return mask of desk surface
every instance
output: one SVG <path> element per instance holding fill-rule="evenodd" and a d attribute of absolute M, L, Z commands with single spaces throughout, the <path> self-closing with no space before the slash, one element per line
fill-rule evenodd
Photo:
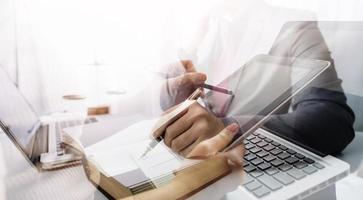
<path fill-rule="evenodd" d="M 36 200 L 43 199 L 93 199 L 94 194 L 97 190 L 87 179 L 83 169 L 81 166 L 69 168 L 62 170 L 40 173 L 33 167 L 28 162 L 5 134 L 1 133 L 0 136 L 0 174 L 1 178 L 0 187 L 0 199 L 32 199 Z"/>
<path fill-rule="evenodd" d="M 21 153 L 4 133 L 0 133 L 0 199 L 32 199 L 36 200 L 45 199 L 106 199 L 87 179 L 82 167 L 74 167 L 56 171 L 42 173 L 38 173 L 25 159 Z M 240 172 L 236 171 L 226 177 L 193 196 L 191 199 L 210 199 L 210 197 L 214 197 L 218 199 L 223 197 L 225 193 L 231 192 L 235 187 L 236 183 L 240 181 L 237 177 L 239 177 Z M 363 134 L 357 134 L 356 140 L 342 153 L 341 158 L 352 164 L 352 169 L 355 170 L 362 159 L 363 154 L 358 152 L 357 149 L 363 151 L 360 144 L 363 142 Z"/>

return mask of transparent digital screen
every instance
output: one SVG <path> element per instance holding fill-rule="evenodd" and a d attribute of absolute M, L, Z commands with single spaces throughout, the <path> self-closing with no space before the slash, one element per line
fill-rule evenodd
<path fill-rule="evenodd" d="M 20 92 L 9 78 L 7 73 L 2 69 L 0 69 L 0 85 L 1 89 L 0 91 L 0 95 L 2 99 L 0 102 L 0 119 L 3 124 L 9 129 L 12 135 L 16 141 L 28 155 L 31 150 L 32 146 L 31 142 L 33 137 L 39 121 L 38 118 L 33 111 L 30 106 Z"/>

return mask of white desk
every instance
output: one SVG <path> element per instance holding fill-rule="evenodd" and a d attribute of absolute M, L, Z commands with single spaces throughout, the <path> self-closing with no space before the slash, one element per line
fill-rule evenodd
<path fill-rule="evenodd" d="M 10 140 L 4 133 L 0 133 L 0 199 L 9 199 L 13 200 L 22 199 L 46 200 L 51 199 L 78 199 L 107 199 L 104 195 L 99 192 L 87 179 L 82 167 L 75 167 L 57 171 L 43 173 L 39 173 L 28 163 L 20 152 L 13 144 Z M 243 198 L 237 193 L 231 193 L 241 180 L 237 170 L 230 175 L 217 182 L 191 197 L 193 199 L 238 199 Z M 309 198 L 310 199 L 335 199 L 335 187 L 332 187 Z M 358 140 L 352 143 L 353 147 L 349 146 L 342 159 L 347 158 L 347 162 L 353 162 L 362 157 L 362 154 L 356 153 L 354 158 L 346 157 L 348 155 L 353 155 L 353 153 L 347 153 L 354 148 L 361 146 Z M 339 197 L 345 196 L 344 192 L 340 193 L 337 191 Z M 359 141 L 363 141 L 363 134 L 361 134 Z M 348 190 L 343 184 L 344 191 Z M 228 195 L 224 196 L 225 193 L 229 193 Z M 357 166 L 352 166 L 356 169 Z"/>

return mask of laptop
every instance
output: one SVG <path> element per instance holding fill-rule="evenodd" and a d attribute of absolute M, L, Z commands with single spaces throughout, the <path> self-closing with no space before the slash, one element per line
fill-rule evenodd
<path fill-rule="evenodd" d="M 0 94 L 4 100 L 1 101 L 0 106 L 0 125 L 2 129 L 12 140 L 21 151 L 30 163 L 40 167 L 40 169 L 49 170 L 74 165 L 80 163 L 80 156 L 67 150 L 62 144 L 62 129 L 73 126 L 78 126 L 84 124 L 92 124 L 103 120 L 103 117 L 87 117 L 87 118 L 65 113 L 63 114 L 44 116 L 38 116 L 32 107 L 14 84 L 6 72 L 0 66 L 0 85 L 1 89 Z"/>
<path fill-rule="evenodd" d="M 261 55 L 254 58 L 222 82 L 219 86 L 230 89 L 234 92 L 234 97 L 227 110 L 224 103 L 229 99 L 221 94 L 211 92 L 206 94 L 209 108 L 219 116 L 243 116 L 239 121 L 243 134 L 238 135 L 236 140 L 230 145 L 229 149 L 239 143 L 244 142 L 246 151 L 243 165 L 245 173 L 243 182 L 233 194 L 243 199 L 302 199 L 335 183 L 349 174 L 350 165 L 330 155 L 326 155 L 310 147 L 290 138 L 283 137 L 278 133 L 261 126 L 269 118 L 271 113 L 286 113 L 290 102 L 293 96 L 297 95 L 317 77 L 325 71 L 330 65 L 323 61 L 300 60 L 295 58 L 280 58 Z"/>

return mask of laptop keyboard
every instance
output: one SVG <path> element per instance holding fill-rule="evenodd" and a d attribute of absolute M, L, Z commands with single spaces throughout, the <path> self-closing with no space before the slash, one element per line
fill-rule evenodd
<path fill-rule="evenodd" d="M 59 156 L 64 154 L 65 153 L 65 149 L 61 146 L 63 140 L 62 139 L 62 130 L 65 128 L 74 126 L 78 126 L 80 125 L 93 123 L 97 122 L 97 119 L 93 117 L 89 118 L 87 118 L 83 120 L 78 120 L 60 121 L 55 123 L 56 132 L 55 130 L 56 136 L 56 147 L 57 155 Z"/>
<path fill-rule="evenodd" d="M 257 197 L 259 198 L 267 195 L 299 180 L 324 168 L 324 166 L 311 158 L 305 156 L 275 141 L 257 133 L 252 133 L 244 142 L 246 151 L 244 157 L 244 162 L 243 166 L 246 173 L 244 180 L 243 186 Z"/>

